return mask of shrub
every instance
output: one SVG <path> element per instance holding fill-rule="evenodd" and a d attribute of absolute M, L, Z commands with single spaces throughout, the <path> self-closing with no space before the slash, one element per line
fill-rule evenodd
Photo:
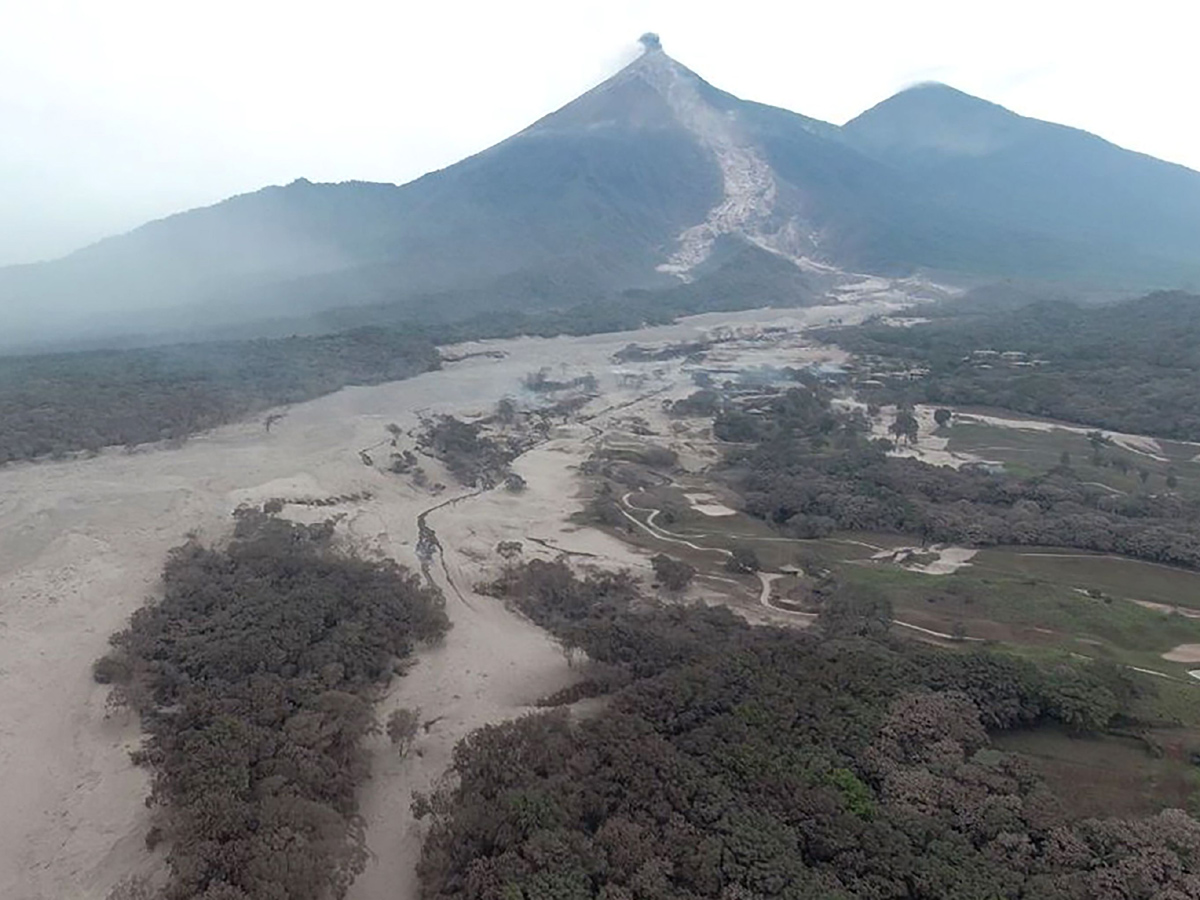
<path fill-rule="evenodd" d="M 696 569 L 690 565 L 686 563 L 663 554 L 657 554 L 651 561 L 657 578 L 664 588 L 673 592 L 681 592 L 688 587 L 696 573 Z"/>

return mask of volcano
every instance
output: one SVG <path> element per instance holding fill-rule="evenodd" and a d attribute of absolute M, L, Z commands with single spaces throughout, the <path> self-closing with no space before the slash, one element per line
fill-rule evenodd
<path fill-rule="evenodd" d="M 794 290 L 838 273 L 933 274 L 944 280 L 1013 277 L 1150 287 L 1174 287 L 1200 277 L 1200 173 L 1117 147 L 1089 133 L 1028 118 L 941 85 L 923 85 L 900 93 L 841 127 L 722 92 L 667 54 L 656 36 L 646 35 L 641 56 L 595 88 L 504 141 L 470 158 L 401 186 L 361 182 L 275 186 L 162 219 L 50 262 L 0 269 L 0 300 L 6 344 L 64 334 L 188 333 L 220 329 L 280 331 L 332 310 L 359 310 L 341 321 L 453 320 L 485 312 L 562 308 L 635 290 L 653 292 L 696 283 L 735 256 L 738 266 L 795 272 Z"/>

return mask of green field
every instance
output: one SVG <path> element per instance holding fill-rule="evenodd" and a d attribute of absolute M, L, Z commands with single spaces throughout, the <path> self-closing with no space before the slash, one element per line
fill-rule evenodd
<path fill-rule="evenodd" d="M 1200 610 L 1200 572 L 1132 559 L 1058 548 L 993 548 L 981 550 L 973 562 L 973 568 L 1085 590 L 1098 591 L 1118 598 L 1148 601 L 1186 608 Z"/>
<path fill-rule="evenodd" d="M 798 564 L 810 573 L 825 567 L 845 583 L 876 589 L 892 601 L 893 634 L 965 648 L 985 644 L 1047 665 L 1089 658 L 1121 665 L 1139 689 L 1132 708 L 1143 729 L 1139 737 L 1114 734 L 1082 739 L 1055 728 L 1010 732 L 995 737 L 996 749 L 1025 755 L 1065 802 L 1065 812 L 1071 817 L 1144 815 L 1175 806 L 1200 814 L 1200 769 L 1190 761 L 1200 747 L 1200 683 L 1187 674 L 1191 666 L 1162 660 L 1163 653 L 1182 643 L 1200 643 L 1200 619 L 1138 605 L 1136 599 L 1200 610 L 1200 573 L 1128 559 L 1053 548 L 988 548 L 952 574 L 934 575 L 911 571 L 887 559 L 871 559 L 882 548 L 912 546 L 910 536 L 844 532 L 819 541 L 782 538 L 765 523 L 740 514 L 712 518 L 692 510 L 683 493 L 714 488 L 697 480 L 692 486 L 662 488 L 631 496 L 632 506 L 659 509 L 655 525 L 704 549 L 689 548 L 654 537 L 641 529 L 623 535 L 628 541 L 689 561 L 704 577 L 706 587 L 726 594 L 732 606 L 758 607 L 759 580 L 726 572 L 721 548 L 752 547 L 767 571 Z M 786 577 L 775 582 L 776 608 L 814 610 L 813 577 Z M 650 514 L 635 510 L 635 518 L 645 523 Z M 946 635 L 941 639 L 907 625 Z"/>
<path fill-rule="evenodd" d="M 1144 490 L 1154 492 L 1167 490 L 1167 474 L 1173 474 L 1177 483 L 1173 489 L 1185 494 L 1200 495 L 1200 464 L 1193 460 L 1200 448 L 1189 444 L 1163 440 L 1158 442 L 1167 462 L 1111 444 L 1099 448 L 1099 466 L 1093 460 L 1096 451 L 1085 435 L 1061 430 L 1039 431 L 1007 427 L 968 421 L 954 421 L 938 431 L 948 439 L 947 450 L 973 454 L 983 458 L 1003 462 L 1010 473 L 1022 477 L 1030 477 L 1042 474 L 1060 465 L 1063 452 L 1069 455 L 1071 467 L 1082 481 L 1093 482 L 1120 493 L 1133 493 Z M 1142 468 L 1150 473 L 1144 485 L 1139 474 Z"/>
<path fill-rule="evenodd" d="M 1161 654 L 1182 643 L 1200 642 L 1200 621 L 1145 608 L 1121 598 L 1087 596 L 1066 583 L 1040 578 L 1027 578 L 980 566 L 968 566 L 951 575 L 929 575 L 907 571 L 893 564 L 856 562 L 839 567 L 841 578 L 883 591 L 892 601 L 895 619 L 936 631 L 1008 644 L 1041 648 L 1114 661 L 1164 673 L 1185 681 L 1189 666 L 1162 660 Z"/>
<path fill-rule="evenodd" d="M 1159 748 L 1152 751 L 1145 741 L 1113 735 L 1081 737 L 1069 735 L 1058 729 L 1044 728 L 1003 733 L 993 738 L 995 746 L 1000 750 L 1022 754 L 1034 760 L 1050 788 L 1066 803 L 1070 813 L 1077 817 L 1132 816 L 1149 815 L 1165 808 L 1182 808 L 1194 813 L 1200 812 L 1200 770 L 1187 760 L 1188 749 L 1195 744 L 1195 735 L 1179 731 L 1152 733 L 1148 737 Z"/>
<path fill-rule="evenodd" d="M 631 496 L 632 506 L 663 510 L 653 518 L 656 525 L 705 549 L 698 550 L 656 538 L 641 530 L 628 537 L 652 549 L 685 559 L 703 573 L 728 578 L 720 551 L 740 546 L 753 548 L 766 571 L 792 566 L 831 568 L 843 580 L 881 590 L 891 599 L 896 619 L 932 631 L 1020 647 L 1100 658 L 1156 671 L 1188 683 L 1187 665 L 1162 660 L 1161 654 L 1182 643 L 1200 643 L 1200 619 L 1138 605 L 1135 599 L 1200 610 L 1200 573 L 1127 559 L 1049 548 L 993 548 L 980 551 L 969 565 L 950 575 L 931 575 L 910 571 L 895 563 L 870 558 L 881 549 L 911 545 L 909 537 L 870 533 L 843 533 L 819 541 L 782 538 L 765 523 L 741 514 L 717 517 L 702 515 L 689 507 L 681 489 L 666 487 Z M 746 578 L 742 600 L 751 600 L 757 588 L 754 580 Z M 634 509 L 636 519 L 645 522 L 650 515 Z"/>

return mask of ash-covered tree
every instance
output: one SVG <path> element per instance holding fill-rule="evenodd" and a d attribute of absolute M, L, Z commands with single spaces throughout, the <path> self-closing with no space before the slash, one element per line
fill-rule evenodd
<path fill-rule="evenodd" d="M 897 413 L 895 419 L 889 427 L 890 432 L 910 445 L 917 443 L 919 434 L 919 423 L 911 409 L 901 408 Z"/>
<path fill-rule="evenodd" d="M 335 520 L 302 526 L 247 507 L 238 511 L 232 541 L 212 547 L 193 541 L 171 552 L 164 569 L 162 599 L 135 612 L 128 628 L 113 637 L 115 663 L 97 664 L 96 676 L 115 683 L 140 716 L 146 739 L 135 760 L 152 770 L 151 804 L 158 809 L 159 826 L 170 842 L 167 898 L 220 898 L 224 900 L 324 900 L 341 897 L 367 861 L 367 852 L 357 806 L 357 790 L 370 771 L 362 740 L 378 728 L 371 706 L 399 660 L 409 656 L 418 642 L 438 639 L 449 627 L 440 596 L 392 561 L 368 560 L 340 551 L 333 540 Z"/>
<path fill-rule="evenodd" d="M 455 748 L 452 777 L 439 791 L 415 798 L 414 813 L 431 821 L 418 873 L 428 900 L 806 900 L 811 897 L 850 900 L 1085 900 L 1178 900 L 1200 896 L 1200 822 L 1177 809 L 1138 819 L 1072 820 L 1029 763 L 990 744 L 993 732 L 1071 718 L 1094 721 L 1113 709 L 1107 675 L 1086 664 L 1065 663 L 1071 674 L 1047 672 L 1035 663 L 985 651 L 947 650 L 889 638 L 750 627 L 725 609 L 661 604 L 574 574 L 563 564 L 534 563 L 508 573 L 496 591 L 596 661 L 626 674 L 609 682 L 616 694 L 594 715 L 573 718 L 565 709 L 485 727 Z"/>
<path fill-rule="evenodd" d="M 725 567 L 728 571 L 738 574 L 752 574 L 760 571 L 760 563 L 757 553 L 753 548 L 745 546 L 738 546 L 733 549 L 726 561 Z"/>
<path fill-rule="evenodd" d="M 418 734 L 420 721 L 420 709 L 402 708 L 393 711 L 387 719 L 386 730 L 389 739 L 401 758 L 407 756 Z"/>
<path fill-rule="evenodd" d="M 678 593 L 687 589 L 696 574 L 696 569 L 687 563 L 660 553 L 653 557 L 651 561 L 656 577 L 662 586 L 670 592 Z"/>

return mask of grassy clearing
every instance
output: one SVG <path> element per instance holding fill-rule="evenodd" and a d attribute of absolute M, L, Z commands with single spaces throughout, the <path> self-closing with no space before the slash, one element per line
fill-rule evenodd
<path fill-rule="evenodd" d="M 1094 590 L 1124 598 L 1144 600 L 1200 610 L 1200 572 L 1124 558 L 1110 557 L 1059 548 L 996 548 L 981 551 L 974 560 L 975 568 L 998 574 L 1004 574 L 1087 590 Z"/>
<path fill-rule="evenodd" d="M 1133 599 L 1200 608 L 1200 573 L 1140 562 L 1049 548 L 1003 548 L 982 550 L 969 566 L 952 575 L 934 576 L 909 571 L 890 563 L 869 560 L 880 549 L 911 545 L 911 537 L 869 533 L 844 533 L 820 540 L 785 539 L 761 521 L 741 514 L 711 518 L 693 510 L 679 488 L 667 487 L 631 496 L 633 507 L 660 509 L 654 524 L 709 550 L 697 550 L 652 537 L 642 529 L 628 538 L 651 549 L 684 559 L 704 574 L 729 578 L 718 550 L 751 547 L 767 572 L 791 566 L 833 568 L 845 580 L 879 589 L 892 600 L 896 619 L 933 631 L 983 639 L 1033 651 L 1072 653 L 1162 672 L 1186 681 L 1188 666 L 1161 660 L 1161 654 L 1182 643 L 1200 643 L 1200 620 L 1138 606 Z M 755 583 L 746 579 L 745 590 L 739 594 L 755 595 Z M 633 513 L 643 523 L 650 516 L 646 511 Z"/>
<path fill-rule="evenodd" d="M 1200 694 L 1196 685 L 1191 683 L 1167 681 L 1155 678 L 1152 682 L 1153 689 L 1134 701 L 1133 712 L 1140 720 L 1153 723 L 1160 723 L 1164 726 L 1187 729 L 1187 735 L 1195 739 L 1194 744 L 1200 748 Z"/>
<path fill-rule="evenodd" d="M 891 565 L 843 566 L 842 578 L 883 591 L 891 598 L 896 618 L 942 632 L 953 634 L 957 626 L 970 636 L 1011 643 L 1055 648 L 1159 670 L 1186 678 L 1186 667 L 1159 659 L 1161 653 L 1200 634 L 1200 621 L 1147 609 L 1119 598 L 1095 599 L 1064 586 L 1033 579 L 997 575 L 971 567 L 947 576 L 933 576 L 910 572 Z"/>
<path fill-rule="evenodd" d="M 1177 483 L 1174 489 L 1189 495 L 1200 494 L 1200 463 L 1193 461 L 1198 449 L 1191 445 L 1168 441 L 1159 441 L 1168 463 L 1112 445 L 1104 446 L 1099 453 L 1101 466 L 1093 463 L 1094 448 L 1084 435 L 1061 430 L 1035 431 L 958 420 L 938 432 L 948 439 L 947 449 L 956 452 L 970 453 L 1003 462 L 1009 472 L 1020 477 L 1030 477 L 1042 474 L 1061 464 L 1063 452 L 1070 456 L 1070 464 L 1082 481 L 1093 482 L 1123 493 L 1168 490 L 1166 482 L 1169 473 L 1175 476 Z M 1150 475 L 1143 486 L 1138 469 L 1145 469 Z M 1117 464 L 1123 461 L 1126 467 L 1124 472 Z"/>
<path fill-rule="evenodd" d="M 1009 645 L 1104 658 L 1186 679 L 1189 666 L 1165 661 L 1160 655 L 1180 643 L 1200 642 L 1200 620 L 1159 612 L 1110 595 L 1104 598 L 1092 598 L 1067 585 L 1036 578 L 988 571 L 972 566 L 952 575 L 936 576 L 911 572 L 893 564 L 868 562 L 872 549 L 833 540 L 780 542 L 713 536 L 702 545 L 715 548 L 752 547 L 766 571 L 815 561 L 834 567 L 843 580 L 881 590 L 891 599 L 896 619 L 945 634 L 959 633 Z M 703 574 L 729 578 L 718 555 L 660 541 L 643 532 L 629 536 L 637 543 L 688 561 Z M 755 584 L 747 579 L 744 593 L 755 594 Z M 878 536 L 866 535 L 869 542 Z"/>
<path fill-rule="evenodd" d="M 1144 742 L 1120 736 L 1074 737 L 1057 728 L 1044 727 L 1039 729 L 1009 732 L 996 736 L 993 743 L 1001 750 L 1023 754 L 1036 762 L 1051 789 L 1067 804 L 1069 812 L 1081 818 L 1097 816 L 1148 815 L 1166 808 L 1184 808 L 1194 813 L 1200 810 L 1200 770 L 1187 761 L 1186 754 L 1166 752 L 1160 756 L 1152 753 Z M 1187 742 L 1177 734 L 1165 736 L 1165 746 L 1170 748 Z"/>

